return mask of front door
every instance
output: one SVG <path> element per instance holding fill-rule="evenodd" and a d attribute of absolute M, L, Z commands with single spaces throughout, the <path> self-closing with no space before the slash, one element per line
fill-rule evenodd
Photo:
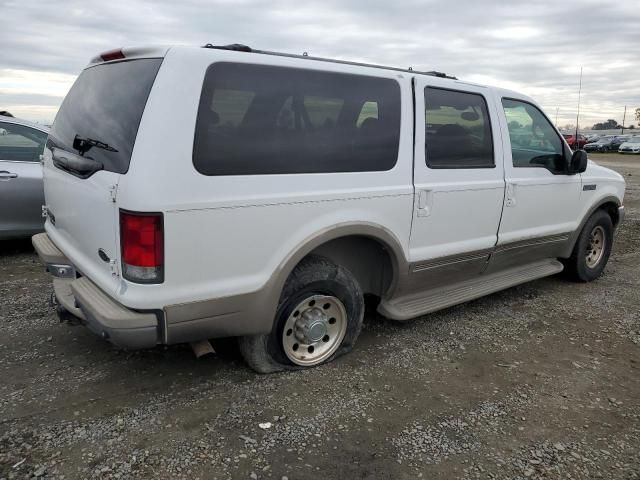
<path fill-rule="evenodd" d="M 30 235 L 43 229 L 44 220 L 42 216 L 42 206 L 44 202 L 42 175 L 42 166 L 40 162 L 40 156 L 43 152 L 47 134 L 39 130 L 27 126 L 6 122 L 0 122 L 0 238 L 6 238 Z"/>
<path fill-rule="evenodd" d="M 470 278 L 483 272 L 496 242 L 504 195 L 503 157 L 498 112 L 488 89 L 478 86 L 460 83 L 452 90 L 451 82 L 429 77 L 415 79 L 415 96 L 416 110 L 414 179 L 415 191 L 414 211 L 410 242 L 411 287 L 417 291 Z"/>
<path fill-rule="evenodd" d="M 505 204 L 499 231 L 498 246 L 492 262 L 492 269 L 535 261 L 541 258 L 550 258 L 558 255 L 567 244 L 568 237 L 579 225 L 581 178 L 579 174 L 568 175 L 567 168 L 571 154 L 561 136 L 538 107 L 524 100 L 508 98 L 497 98 L 502 106 L 501 121 L 510 136 L 504 138 L 506 187 Z"/>

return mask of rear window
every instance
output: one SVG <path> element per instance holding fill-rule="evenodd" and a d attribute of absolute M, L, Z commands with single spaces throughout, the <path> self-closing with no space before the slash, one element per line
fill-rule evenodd
<path fill-rule="evenodd" d="M 400 128 L 400 89 L 397 81 L 382 78 L 281 67 L 221 62 L 211 65 L 206 72 L 199 108 L 194 143 L 193 160 L 195 168 L 204 175 L 237 175 L 379 171 L 392 169 L 397 162 Z"/>
<path fill-rule="evenodd" d="M 63 102 L 53 124 L 49 139 L 50 146 L 81 154 L 102 163 L 105 170 L 117 173 L 127 173 L 137 132 L 147 99 L 162 60 L 154 58 L 119 62 L 87 68 L 81 73 Z M 90 140 L 78 151 L 78 139 Z M 87 144 L 94 145 L 87 148 Z"/>

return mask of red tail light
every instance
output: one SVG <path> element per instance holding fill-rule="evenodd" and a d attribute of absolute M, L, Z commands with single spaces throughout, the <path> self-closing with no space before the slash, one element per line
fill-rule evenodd
<path fill-rule="evenodd" d="M 124 53 L 119 49 L 114 49 L 116 50 L 112 50 L 104 52 L 100 54 L 100 58 L 104 61 L 109 61 L 121 59 L 124 59 L 125 57 Z"/>
<path fill-rule="evenodd" d="M 120 230 L 121 252 L 123 276 L 128 280 L 139 283 L 161 283 L 164 278 L 164 238 L 162 213 L 143 213 L 129 212 L 120 210 Z"/>

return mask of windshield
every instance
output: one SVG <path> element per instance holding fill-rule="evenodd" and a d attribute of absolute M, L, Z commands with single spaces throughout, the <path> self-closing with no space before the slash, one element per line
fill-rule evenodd
<path fill-rule="evenodd" d="M 60 148 L 100 162 L 105 170 L 117 173 L 127 173 L 137 132 L 148 96 L 161 63 L 162 59 L 153 58 L 105 64 L 85 69 L 80 75 L 67 95 L 56 117 L 50 134 L 48 146 Z"/>
<path fill-rule="evenodd" d="M 640 143 L 640 137 L 633 137 L 628 140 L 627 139 L 627 143 Z"/>

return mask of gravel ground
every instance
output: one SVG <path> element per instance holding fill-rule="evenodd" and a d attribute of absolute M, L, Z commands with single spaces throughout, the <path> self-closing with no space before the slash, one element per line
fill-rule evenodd
<path fill-rule="evenodd" d="M 571 284 L 559 276 L 544 279 L 402 324 L 368 315 L 361 339 L 353 353 L 329 365 L 306 371 L 259 376 L 251 372 L 232 353 L 196 360 L 188 347 L 180 346 L 137 352 L 120 352 L 82 328 L 59 324 L 49 303 L 50 280 L 27 242 L 0 243 L 0 479 L 40 477 L 57 478 L 369 479 L 438 478 L 563 478 L 640 479 L 640 288 L 640 157 L 593 156 L 624 174 L 627 180 L 627 219 L 620 231 L 604 277 L 590 284 Z"/>

